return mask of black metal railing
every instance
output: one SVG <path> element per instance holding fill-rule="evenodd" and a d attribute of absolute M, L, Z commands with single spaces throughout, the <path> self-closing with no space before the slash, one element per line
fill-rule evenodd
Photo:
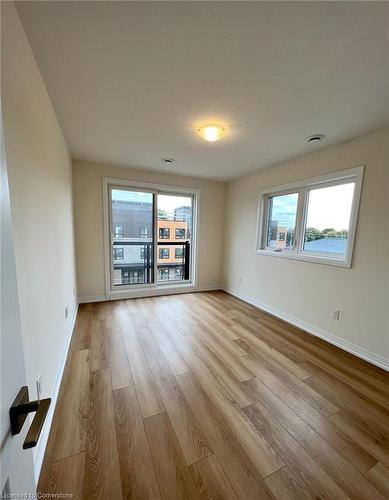
<path fill-rule="evenodd" d="M 124 251 L 123 259 L 113 259 L 113 270 L 117 272 L 117 276 L 113 276 L 115 285 L 138 284 L 146 284 L 153 283 L 155 279 L 154 274 L 154 261 L 153 242 L 139 240 L 133 241 L 127 241 L 115 240 L 113 243 L 113 248 L 130 246 L 135 247 L 139 247 L 139 252 L 138 256 L 132 255 Z M 190 241 L 182 241 L 178 242 L 166 241 L 157 241 L 157 281 L 188 281 L 190 278 Z M 182 257 L 175 257 L 175 251 L 173 257 L 170 256 L 170 251 L 165 263 L 163 258 L 159 258 L 159 247 L 182 247 Z"/>

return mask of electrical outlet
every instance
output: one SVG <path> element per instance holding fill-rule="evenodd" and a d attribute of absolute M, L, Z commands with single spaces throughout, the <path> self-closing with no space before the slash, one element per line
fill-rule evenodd
<path fill-rule="evenodd" d="M 42 387 L 41 374 L 39 374 L 36 380 L 36 385 L 37 399 L 39 400 L 41 396 L 42 392 Z"/>
<path fill-rule="evenodd" d="M 331 319 L 335 320 L 339 320 L 340 316 L 340 309 L 334 307 L 334 308 L 331 309 Z"/>
<path fill-rule="evenodd" d="M 65 319 L 67 319 L 69 312 L 69 306 L 66 306 L 64 311 L 65 317 Z"/>

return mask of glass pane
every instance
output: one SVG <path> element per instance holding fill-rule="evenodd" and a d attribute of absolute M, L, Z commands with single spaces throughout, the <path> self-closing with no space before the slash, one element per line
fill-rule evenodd
<path fill-rule="evenodd" d="M 278 251 L 288 250 L 293 249 L 298 199 L 298 193 L 292 193 L 290 194 L 275 196 L 269 198 L 269 211 L 267 237 L 266 247 Z"/>
<path fill-rule="evenodd" d="M 153 255 L 153 193 L 130 191 L 122 189 L 111 189 L 112 205 L 112 243 L 113 277 L 114 286 L 129 285 L 149 284 L 154 282 Z"/>
<path fill-rule="evenodd" d="M 164 194 L 159 194 L 157 198 L 158 216 L 158 258 L 157 265 L 158 271 L 157 276 L 159 282 L 177 281 L 190 280 L 191 264 L 190 259 L 191 253 L 193 205 L 191 196 L 180 196 Z"/>
<path fill-rule="evenodd" d="M 316 189 L 312 189 L 309 193 L 308 209 L 304 242 L 304 250 L 310 253 L 325 253 L 336 254 L 344 256 L 346 253 L 347 241 L 355 183 L 348 183 L 340 185 Z"/>

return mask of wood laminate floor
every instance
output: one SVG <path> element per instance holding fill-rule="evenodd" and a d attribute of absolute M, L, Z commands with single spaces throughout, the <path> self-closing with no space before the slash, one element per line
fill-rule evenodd
<path fill-rule="evenodd" d="M 80 306 L 39 484 L 39 492 L 73 494 L 73 499 L 202 499 L 376 499 L 389 498 L 389 393 L 388 374 L 223 292 L 208 292 L 84 305 Z"/>

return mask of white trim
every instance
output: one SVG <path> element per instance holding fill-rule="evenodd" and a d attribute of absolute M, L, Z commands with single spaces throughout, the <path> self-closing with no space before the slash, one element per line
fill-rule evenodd
<path fill-rule="evenodd" d="M 46 449 L 56 405 L 66 362 L 71 341 L 76 321 L 78 310 L 78 305 L 77 303 L 67 336 L 65 343 L 65 347 L 62 356 L 57 372 L 51 397 L 51 403 L 36 447 L 33 454 L 34 466 L 34 472 L 36 484 L 38 484 L 40 474 Z"/>
<path fill-rule="evenodd" d="M 358 357 L 366 361 L 387 371 L 389 371 L 389 359 L 374 353 L 368 350 L 323 330 L 316 326 L 295 317 L 273 306 L 264 303 L 254 297 L 248 296 L 228 287 L 224 287 L 223 290 L 228 293 L 242 300 L 291 324 L 314 336 L 318 337 Z"/>
<path fill-rule="evenodd" d="M 108 299 L 103 295 L 89 296 L 79 297 L 79 303 L 106 302 L 117 300 L 157 296 L 187 293 L 193 293 L 217 290 L 223 290 L 222 285 L 212 285 L 196 286 L 189 284 L 185 284 L 177 286 L 168 285 L 158 288 L 133 290 L 130 297 L 127 290 L 125 292 L 118 291 Z"/>
<path fill-rule="evenodd" d="M 104 300 L 114 300 L 118 298 L 131 298 L 136 296 L 140 297 L 150 295 L 163 295 L 155 291 L 160 287 L 166 288 L 167 285 L 155 283 L 148 285 L 141 285 L 137 287 L 131 286 L 124 286 L 119 290 L 112 290 L 111 277 L 110 229 L 110 215 L 109 186 L 122 186 L 131 189 L 146 189 L 155 194 L 167 194 L 172 193 L 192 196 L 193 204 L 192 208 L 193 218 L 191 253 L 191 281 L 189 286 L 187 283 L 172 285 L 176 291 L 169 293 L 179 293 L 179 288 L 183 288 L 184 292 L 188 286 L 192 287 L 192 291 L 196 291 L 198 280 L 198 240 L 200 220 L 200 188 L 181 187 L 147 182 L 133 181 L 129 179 L 121 179 L 106 177 L 102 177 L 102 184 L 103 206 L 103 224 L 104 258 L 105 292 Z M 98 301 L 91 297 L 92 300 L 84 300 L 90 297 L 81 297 L 78 301 L 89 302 Z M 157 229 L 157 224 L 155 224 L 154 233 L 155 242 L 158 240 Z M 157 245 L 154 245 L 155 249 L 155 263 L 157 263 Z M 157 207 L 155 202 L 154 210 L 156 213 Z"/>
<path fill-rule="evenodd" d="M 346 268 L 350 268 L 351 267 L 346 261 L 335 258 L 326 257 L 304 253 L 296 253 L 287 250 L 280 252 L 269 250 L 262 249 L 260 250 L 256 250 L 256 253 L 260 255 L 265 255 L 279 258 L 283 258 L 305 262 L 317 263 L 327 265 L 329 265 Z"/>
<path fill-rule="evenodd" d="M 329 265 L 347 268 L 351 268 L 358 217 L 364 169 L 364 165 L 348 169 L 283 185 L 269 187 L 260 191 L 258 207 L 256 233 L 256 245 L 255 250 L 256 254 Z M 314 252 L 310 253 L 304 249 L 304 232 L 308 206 L 307 197 L 307 190 L 334 186 L 348 182 L 354 182 L 355 186 L 353 196 L 345 255 Z M 291 193 L 298 193 L 298 200 L 294 244 L 292 249 L 280 251 L 270 249 L 266 247 L 269 198 L 278 195 L 285 195 Z"/>
<path fill-rule="evenodd" d="M 78 303 L 80 304 L 84 303 L 101 302 L 107 300 L 105 293 L 100 295 L 86 296 L 82 296 L 78 298 Z"/>

